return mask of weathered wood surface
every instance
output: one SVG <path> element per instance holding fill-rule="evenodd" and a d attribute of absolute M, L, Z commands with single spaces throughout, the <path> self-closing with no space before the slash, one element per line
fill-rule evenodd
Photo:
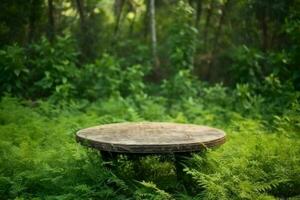
<path fill-rule="evenodd" d="M 194 152 L 202 150 L 206 148 L 220 145 L 225 142 L 225 133 L 221 130 L 209 127 L 189 124 L 184 124 L 160 122 L 140 122 L 138 123 L 121 123 L 109 124 L 83 129 L 77 132 L 76 139 L 83 144 L 97 149 L 103 151 L 126 153 L 162 153 L 185 152 Z"/>

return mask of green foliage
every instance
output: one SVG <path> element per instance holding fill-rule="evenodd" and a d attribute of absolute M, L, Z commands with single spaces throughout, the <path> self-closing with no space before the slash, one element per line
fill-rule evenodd
<path fill-rule="evenodd" d="M 51 45 L 49 41 L 43 38 L 37 43 L 32 44 L 28 49 L 22 48 L 16 45 L 8 46 L 3 50 L 0 51 L 1 57 L 0 56 L 1 74 L 1 93 L 8 92 L 13 93 L 18 96 L 22 96 L 34 98 L 54 95 L 58 98 L 66 98 L 70 96 L 73 88 L 73 84 L 76 80 L 76 76 L 78 72 L 76 66 L 76 56 L 77 54 L 70 38 L 66 36 L 67 37 L 58 37 L 55 45 Z"/>
<path fill-rule="evenodd" d="M 37 31 L 33 30 L 33 26 L 40 27 L 43 21 L 44 3 L 42 0 L 38 0 L 30 2 L 25 3 L 19 0 L 5 0 L 1 2 L 0 9 L 1 10 L 0 17 L 0 45 L 1 47 L 8 44 L 12 44 L 16 42 L 23 44 L 27 42 L 28 40 L 32 40 L 36 39 L 39 34 Z"/>
<path fill-rule="evenodd" d="M 149 45 L 146 45 L 146 44 L 127 37 L 128 38 L 120 38 L 116 45 L 115 50 L 110 53 L 117 53 L 118 57 L 122 58 L 124 58 L 120 60 L 122 65 L 126 66 L 130 66 L 134 65 L 138 63 L 143 63 L 143 67 L 149 66 L 151 62 L 151 53 Z"/>
<path fill-rule="evenodd" d="M 40 108 L 24 107 L 18 100 L 9 98 L 3 98 L 0 105 L 1 113 L 0 119 L 1 123 L 1 136 L 0 149 L 1 159 L 0 164 L 1 168 L 0 187 L 0 192 L 1 198 L 8 199 L 13 199 L 18 197 L 27 199 L 37 197 L 43 198 L 46 197 L 56 199 L 79 199 L 92 197 L 95 198 L 112 198 L 117 196 L 116 192 L 106 184 L 108 180 L 113 181 L 117 179 L 110 176 L 108 171 L 104 169 L 99 161 L 97 153 L 85 150 L 75 143 L 74 138 L 74 131 L 81 127 L 98 123 L 96 115 L 86 115 L 85 117 L 78 111 L 65 111 L 55 117 L 48 118 L 38 112 Z M 69 118 L 76 115 L 78 117 Z M 43 107 L 47 105 L 39 105 Z M 14 110 L 13 114 L 10 110 Z M 53 110 L 46 110 L 49 112 Z"/>
<path fill-rule="evenodd" d="M 292 13 L 286 18 L 285 23 L 284 29 L 286 33 L 291 39 L 291 41 L 288 47 L 283 51 L 283 55 L 287 55 L 288 59 L 287 67 L 282 69 L 283 68 L 279 68 L 283 73 L 284 77 L 288 79 L 292 79 L 293 82 L 296 88 L 300 89 L 299 79 L 300 81 L 300 70 L 295 66 L 299 66 L 300 60 L 300 54 L 299 56 L 300 49 L 299 42 L 299 37 L 297 37 L 300 33 L 299 24 L 300 26 L 300 20 L 299 3 L 294 7 L 290 13 Z"/>
<path fill-rule="evenodd" d="M 35 94 L 39 94 L 43 96 L 46 96 L 50 94 L 54 94 L 61 98 L 66 98 L 70 96 L 73 88 L 73 84 L 76 80 L 77 77 L 76 58 L 77 53 L 75 47 L 71 38 L 67 36 L 63 37 L 58 37 L 55 45 L 51 45 L 49 41 L 44 38 L 38 43 L 32 45 L 29 50 L 30 52 L 30 59 L 28 64 L 31 69 L 31 80 L 34 86 L 31 90 L 31 97 Z"/>
<path fill-rule="evenodd" d="M 242 46 L 240 47 L 235 49 L 235 50 L 232 54 L 233 64 L 231 67 L 231 75 L 232 73 L 234 79 L 238 82 L 244 82 L 259 83 L 262 79 L 264 77 L 263 68 L 264 56 L 261 51 L 260 51 L 256 49 L 250 49 L 246 46 Z"/>
<path fill-rule="evenodd" d="M 292 56 L 295 56 L 294 53 L 290 54 L 287 50 L 283 50 L 280 52 L 274 52 L 264 53 L 257 49 L 248 47 L 244 45 L 235 49 L 231 56 L 233 63 L 230 68 L 230 72 L 233 76 L 233 78 L 236 82 L 260 84 L 264 81 L 265 77 L 272 75 L 272 74 L 279 78 L 279 80 L 284 81 L 290 81 L 295 82 L 299 77 L 299 72 L 294 66 L 298 61 Z M 297 83 L 293 85 L 297 87 Z M 297 52 L 296 50 L 292 52 Z"/>
<path fill-rule="evenodd" d="M 100 98 L 104 98 L 112 96 L 117 96 L 121 95 L 125 97 L 129 95 L 133 95 L 137 98 L 145 98 L 144 90 L 145 86 L 143 81 L 144 75 L 147 69 L 144 68 L 140 65 L 134 65 L 126 68 L 120 67 L 120 61 L 114 57 L 108 54 L 104 54 L 100 59 L 96 60 L 94 64 L 89 64 L 85 65 L 81 71 L 80 76 L 81 83 L 75 84 L 80 92 L 79 96 L 93 100 Z"/>
<path fill-rule="evenodd" d="M 87 151 L 75 143 L 73 136 L 75 130 L 80 128 L 97 124 L 125 121 L 139 121 L 144 119 L 157 120 L 210 124 L 225 129 L 229 137 L 229 141 L 222 148 L 199 155 L 195 155 L 186 172 L 191 175 L 195 181 L 191 186 L 194 192 L 206 199 L 238 199 L 269 198 L 273 195 L 278 196 L 290 196 L 298 194 L 297 189 L 299 185 L 299 160 L 296 156 L 300 153 L 298 135 L 300 129 L 299 122 L 299 103 L 294 102 L 292 109 L 287 109 L 283 115 L 274 117 L 273 127 L 264 126 L 265 122 L 244 118 L 226 108 L 228 98 L 222 86 L 218 85 L 212 88 L 204 87 L 203 99 L 190 100 L 175 102 L 171 109 L 166 109 L 164 100 L 155 98 L 146 100 L 140 110 L 139 105 L 133 105 L 130 99 L 114 98 L 90 105 L 83 102 L 69 105 L 65 108 L 56 108 L 45 102 L 38 102 L 36 106 L 31 102 L 26 102 L 6 97 L 2 99 L 0 106 L 1 151 L 1 196 L 9 198 L 22 197 L 26 198 L 46 196 L 65 199 L 76 198 L 121 198 L 129 195 L 135 198 L 152 199 L 169 199 L 179 195 L 164 190 L 172 190 L 176 185 L 170 186 L 171 179 L 163 176 L 175 176 L 170 164 L 164 165 L 150 158 L 142 161 L 143 171 L 147 174 L 140 180 L 148 180 L 135 188 L 131 186 L 130 163 L 120 160 L 118 173 L 121 179 L 102 168 L 95 152 Z M 247 94 L 253 92 L 245 86 L 239 86 L 237 95 L 246 100 L 252 97 Z M 222 93 L 221 97 L 214 102 L 214 97 Z M 223 101 L 223 108 L 218 106 L 218 101 Z M 153 181 L 158 182 L 159 186 L 155 185 Z M 170 116 L 165 119 L 161 116 Z M 125 175 L 124 171 L 129 170 Z"/>
<path fill-rule="evenodd" d="M 0 150 L 1 158 L 0 193 L 2 197 L 10 199 L 19 198 L 40 198 L 77 199 L 87 198 L 96 199 L 118 199 L 122 198 L 145 199 L 187 199 L 191 195 L 206 199 L 271 199 L 279 196 L 284 197 L 299 195 L 299 158 L 299 134 L 300 129 L 299 102 L 289 98 L 284 101 L 292 106 L 284 108 L 280 114 L 274 116 L 264 113 L 264 109 L 254 109 L 256 105 L 253 99 L 253 90 L 248 85 L 238 85 L 235 96 L 229 93 L 228 89 L 218 85 L 210 87 L 203 84 L 201 88 L 201 98 L 174 99 L 170 106 L 167 99 L 160 97 L 146 97 L 142 99 L 135 99 L 134 95 L 126 98 L 117 96 L 90 103 L 86 101 L 72 101 L 66 104 L 62 102 L 55 106 L 49 102 L 41 101 L 35 102 L 20 100 L 9 97 L 2 98 L 0 105 Z M 186 192 L 183 186 L 176 182 L 173 163 L 159 161 L 160 157 L 144 158 L 139 166 L 141 173 L 137 176 L 132 163 L 122 157 L 118 159 L 116 175 L 104 168 L 96 152 L 85 149 L 74 141 L 74 132 L 80 128 L 100 124 L 127 121 L 141 121 L 146 120 L 155 121 L 168 121 L 211 125 L 224 129 L 228 135 L 228 142 L 221 148 L 197 155 L 189 162 L 186 172 L 193 177 L 189 190 L 193 193 Z M 240 99 L 241 104 L 231 105 L 235 98 Z M 263 100 L 259 105 L 269 106 Z M 133 179 L 138 179 L 141 184 L 137 184 Z M 241 117 L 245 110 L 247 117 Z"/>
<path fill-rule="evenodd" d="M 228 97 L 228 93 L 229 89 L 225 87 L 221 84 L 216 84 L 216 85 L 208 87 L 203 87 L 201 92 L 202 92 L 203 99 L 204 103 L 206 102 L 208 103 L 213 102 L 221 106 L 229 106 L 232 102 L 233 101 L 229 98 Z"/>
<path fill-rule="evenodd" d="M 0 199 L 238 199 L 296 199 L 300 197 L 300 145 L 299 141 L 300 125 L 300 53 L 300 12 L 299 1 L 267 0 L 227 1 L 201 0 L 156 1 L 155 9 L 158 60 L 156 68 L 151 67 L 151 54 L 148 1 L 134 0 L 130 1 L 41 1 L 23 2 L 19 0 L 4 0 L 0 6 Z M 227 141 L 222 147 L 195 154 L 192 159 L 185 162 L 186 178 L 191 178 L 188 186 L 176 179 L 172 155 L 160 156 L 149 156 L 133 163 L 125 156 L 120 156 L 112 163 L 114 170 L 107 169 L 98 153 L 75 142 L 75 131 L 85 127 L 109 123 L 147 120 L 210 125 L 225 130 L 227 134 Z M 155 78 L 148 73 L 155 71 Z M 199 80 L 200 76 L 209 82 Z"/>
<path fill-rule="evenodd" d="M 144 92 L 145 88 L 144 80 L 145 73 L 147 69 L 143 68 L 143 66 L 139 65 L 134 65 L 132 66 L 127 68 L 125 72 L 123 74 L 124 76 L 124 80 L 122 86 L 122 90 L 123 96 L 131 95 L 135 96 L 135 98 L 139 99 L 143 99 L 147 96 L 146 95 Z"/>
<path fill-rule="evenodd" d="M 151 98 L 153 99 L 147 98 L 149 99 L 143 99 L 140 103 L 139 109 L 143 118 L 149 121 L 164 121 L 168 119 L 169 117 L 166 112 L 166 106 L 165 108 L 166 100 L 167 99 L 161 98 Z"/>
<path fill-rule="evenodd" d="M 169 200 L 173 199 L 169 194 L 162 190 L 158 188 L 157 187 L 154 183 L 150 182 L 143 182 L 145 181 L 139 183 L 143 186 L 137 190 L 134 195 L 135 199 L 140 200 L 146 199 L 157 200 Z"/>
<path fill-rule="evenodd" d="M 94 64 L 88 64 L 84 66 L 82 72 L 81 76 L 82 76 L 81 80 L 82 82 L 78 85 L 83 93 L 83 97 L 91 99 L 95 99 L 108 96 L 115 95 L 119 92 L 119 89 L 122 82 L 121 69 L 118 60 L 108 54 L 104 54 L 101 59 L 96 60 Z"/>
<path fill-rule="evenodd" d="M 250 112 L 253 113 L 258 114 L 261 110 L 261 106 L 264 100 L 264 99 L 261 95 L 257 94 L 254 93 L 254 91 L 249 84 L 237 84 L 236 87 L 236 99 L 238 100 L 237 107 L 243 109 L 243 111 L 249 114 Z"/>
<path fill-rule="evenodd" d="M 294 140 L 284 136 L 276 135 L 279 133 L 269 133 L 268 130 L 262 129 L 262 125 L 255 121 L 240 119 L 238 123 L 236 122 L 226 131 L 231 133 L 230 141 L 224 147 L 217 151 L 208 152 L 205 157 L 195 155 L 192 163 L 195 165 L 191 168 L 187 169 L 187 173 L 191 174 L 201 190 L 202 195 L 206 199 L 255 199 L 259 198 L 266 199 L 273 199 L 270 194 L 292 196 L 299 191 L 299 160 L 297 156 L 299 153 L 299 140 Z"/>
<path fill-rule="evenodd" d="M 1 64 L 0 73 L 0 93 L 2 94 L 5 92 L 10 92 L 15 94 L 16 95 L 21 95 L 24 91 L 26 88 L 26 84 L 28 84 L 29 69 L 27 68 L 25 64 L 26 62 L 26 58 L 25 54 L 24 49 L 16 45 L 12 45 L 14 46 L 9 46 L 2 50 L 0 50 L 0 66 Z"/>
<path fill-rule="evenodd" d="M 174 22 L 171 27 L 169 31 L 170 36 L 168 41 L 169 45 L 170 52 L 169 54 L 171 71 L 176 72 L 180 70 L 187 70 L 193 68 L 193 56 L 195 52 L 196 46 L 196 41 L 197 29 L 192 26 L 191 25 L 193 17 L 193 9 L 184 1 L 179 1 L 178 5 L 172 14 L 174 18 Z"/>
<path fill-rule="evenodd" d="M 198 91 L 197 84 L 198 83 L 194 76 L 192 75 L 190 70 L 180 70 L 172 77 L 168 80 L 164 80 L 162 86 L 161 86 L 163 94 L 170 98 L 170 100 L 179 98 L 181 99 L 185 99 L 190 97 L 194 97 L 196 96 Z"/>

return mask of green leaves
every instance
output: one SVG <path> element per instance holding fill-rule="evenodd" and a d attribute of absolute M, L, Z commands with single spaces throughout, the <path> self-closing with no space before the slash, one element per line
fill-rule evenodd
<path fill-rule="evenodd" d="M 153 183 L 152 182 L 148 182 L 142 181 L 143 182 L 138 182 L 140 183 L 142 187 L 139 187 L 139 189 L 135 191 L 134 195 L 135 199 L 141 200 L 145 199 L 158 200 L 170 200 L 174 199 L 171 195 L 164 191 L 160 189 Z"/>
<path fill-rule="evenodd" d="M 187 169 L 187 173 L 192 176 L 200 188 L 205 188 L 202 192 L 205 199 L 218 199 L 222 196 L 222 199 L 253 199 L 259 197 L 267 197 L 271 198 L 271 196 L 266 194 L 271 194 L 277 191 L 283 191 L 279 188 L 287 186 L 291 181 L 295 191 L 299 181 L 295 173 L 300 170 L 297 166 L 299 161 L 294 159 L 299 149 L 297 146 L 299 142 L 292 139 L 286 138 L 279 135 L 272 135 L 263 129 L 257 121 L 250 121 L 246 119 L 241 119 L 237 124 L 240 130 L 236 131 L 234 126 L 226 130 L 230 137 L 228 142 L 220 150 L 208 152 L 205 159 L 195 156 L 192 161 L 191 166 L 193 167 Z M 281 195 L 288 195 L 286 192 Z"/>
<path fill-rule="evenodd" d="M 178 6 L 174 10 L 172 14 L 175 20 L 172 25 L 169 31 L 169 35 L 168 39 L 169 47 L 170 71 L 174 74 L 180 70 L 188 70 L 193 69 L 193 59 L 196 48 L 196 37 L 198 32 L 196 28 L 191 25 L 193 18 L 193 8 L 190 7 L 189 4 L 184 1 L 179 1 Z"/>
<path fill-rule="evenodd" d="M 197 86 L 200 86 L 200 84 L 197 80 L 192 74 L 191 70 L 186 69 L 188 70 L 179 70 L 174 76 L 167 80 L 164 80 L 163 84 L 161 86 L 162 90 L 162 94 L 166 95 L 169 99 L 171 101 L 175 101 L 179 99 L 186 99 L 196 97 L 197 93 L 198 95 L 198 90 Z"/>
<path fill-rule="evenodd" d="M 77 54 L 72 47 L 72 40 L 68 36 L 64 37 L 58 37 L 56 43 L 52 46 L 49 41 L 43 38 L 37 43 L 31 44 L 28 48 L 23 48 L 16 45 L 8 46 L 0 51 L 0 66 L 1 64 L 0 73 L 0 94 L 7 92 L 13 93 L 14 95 L 19 96 L 35 98 L 54 95 L 66 98 L 72 95 L 71 89 L 76 77 L 77 69 L 75 65 L 76 61 L 76 56 Z M 70 88 L 63 90 L 57 88 Z"/>
<path fill-rule="evenodd" d="M 3 50 L 0 51 L 0 94 L 3 94 L 5 92 L 9 92 L 13 93 L 18 96 L 24 93 L 25 87 L 26 89 L 26 84 L 28 84 L 28 77 L 30 70 L 28 69 L 26 65 L 27 59 L 25 55 L 25 50 L 22 48 L 16 45 L 12 45 L 7 47 Z"/>
<path fill-rule="evenodd" d="M 236 91 L 231 91 L 221 85 L 211 87 L 201 84 L 200 97 L 194 97 L 183 99 L 178 98 L 170 104 L 167 98 L 150 96 L 142 99 L 137 99 L 131 96 L 125 97 L 117 96 L 107 99 L 103 98 L 93 103 L 81 100 L 76 100 L 66 103 L 62 101 L 55 104 L 43 101 L 31 102 L 8 97 L 1 98 L 0 108 L 0 196 L 6 198 L 25 198 L 89 199 L 173 199 L 178 197 L 185 199 L 273 199 L 277 196 L 286 197 L 297 195 L 300 177 L 299 158 L 299 101 L 287 102 L 292 107 L 282 107 L 282 114 L 264 113 L 262 109 L 255 110 L 253 96 L 254 92 L 252 88 L 246 85 L 239 85 Z M 127 121 L 168 121 L 211 125 L 225 130 L 228 139 L 224 145 L 217 149 L 212 149 L 195 155 L 188 163 L 185 172 L 194 179 L 186 189 L 176 181 L 173 163 L 163 161 L 161 157 L 149 157 L 142 159 L 139 168 L 143 171 L 138 177 L 133 168 L 133 163 L 122 157 L 116 161 L 116 170 L 115 174 L 103 168 L 102 162 L 97 152 L 82 147 L 74 141 L 74 133 L 81 128 L 100 124 Z M 135 80 L 142 76 L 139 66 L 135 66 L 129 70 L 128 80 Z M 246 109 L 239 102 L 247 101 L 250 105 L 246 114 L 240 110 Z M 261 106 L 268 107 L 267 102 L 260 102 Z M 185 71 L 177 75 L 184 77 Z M 139 178 L 138 184 L 133 180 Z"/>
<path fill-rule="evenodd" d="M 146 72 L 148 68 L 140 65 L 135 65 L 126 67 L 120 65 L 121 61 L 115 57 L 108 54 L 103 54 L 101 58 L 95 61 L 95 64 L 88 64 L 84 66 L 80 73 L 81 73 L 80 82 L 77 87 L 81 92 L 77 95 L 93 100 L 101 98 L 114 97 L 119 97 L 120 95 L 123 97 L 131 96 L 135 98 L 140 99 L 146 98 L 146 94 L 144 93 L 145 85 L 143 80 Z"/>

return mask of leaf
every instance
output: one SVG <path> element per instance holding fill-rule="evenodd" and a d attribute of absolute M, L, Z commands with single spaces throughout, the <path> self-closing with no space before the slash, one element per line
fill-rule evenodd
<path fill-rule="evenodd" d="M 19 69 L 15 69 L 14 72 L 17 77 L 19 77 L 21 71 Z"/>

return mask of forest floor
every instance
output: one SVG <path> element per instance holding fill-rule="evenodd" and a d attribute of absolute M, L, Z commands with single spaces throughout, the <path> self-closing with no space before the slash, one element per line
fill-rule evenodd
<path fill-rule="evenodd" d="M 135 102 L 130 98 L 111 98 L 92 103 L 82 100 L 71 101 L 54 104 L 48 101 L 31 102 L 10 97 L 3 97 L 0 103 L 0 195 L 5 199 L 203 199 L 274 199 L 278 197 L 291 197 L 299 194 L 300 167 L 299 157 L 300 153 L 299 134 L 300 127 L 298 106 L 287 110 L 280 116 L 271 113 L 261 114 L 250 109 L 239 112 L 225 105 L 225 99 L 219 99 L 218 103 L 194 99 L 179 101 L 169 106 L 158 97 L 148 98 L 142 102 Z M 75 142 L 75 134 L 77 130 L 90 126 L 125 121 L 163 121 L 209 125 L 222 129 L 227 133 L 228 141 L 219 148 L 196 154 L 185 165 L 186 175 L 190 182 L 189 189 L 176 180 L 175 169 L 171 162 L 166 161 L 158 156 L 147 157 L 142 160 L 140 168 L 141 173 L 135 173 L 132 162 L 121 156 L 114 164 L 116 168 L 113 172 L 105 168 L 98 152 L 88 149 Z"/>

